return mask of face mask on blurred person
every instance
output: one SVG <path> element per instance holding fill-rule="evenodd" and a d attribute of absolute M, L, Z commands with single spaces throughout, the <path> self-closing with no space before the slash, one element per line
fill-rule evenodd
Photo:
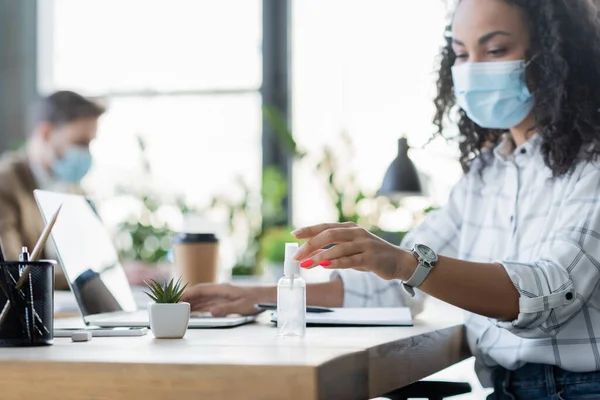
<path fill-rule="evenodd" d="M 52 172 L 59 180 L 73 184 L 79 184 L 81 181 L 89 171 L 92 165 L 92 155 L 87 147 L 72 145 L 63 153 L 62 158 L 55 160 L 52 165 Z"/>

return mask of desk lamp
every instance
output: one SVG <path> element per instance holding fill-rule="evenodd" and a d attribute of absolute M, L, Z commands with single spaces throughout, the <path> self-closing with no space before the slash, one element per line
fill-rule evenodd
<path fill-rule="evenodd" d="M 403 136 L 398 141 L 398 153 L 396 157 L 388 168 L 384 177 L 381 187 L 377 193 L 378 196 L 384 196 L 396 200 L 408 196 L 421 196 L 423 192 L 418 172 L 415 166 L 408 156 L 409 145 L 407 139 Z"/>

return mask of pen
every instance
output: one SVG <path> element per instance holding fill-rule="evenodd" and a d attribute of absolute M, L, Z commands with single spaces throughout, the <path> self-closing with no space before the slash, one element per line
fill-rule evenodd
<path fill-rule="evenodd" d="M 47 223 L 32 252 L 29 256 L 29 260 L 36 261 L 40 255 L 49 237 L 51 231 L 56 221 L 62 207 L 61 203 L 58 208 L 55 212 L 50 221 Z M 16 285 L 16 289 L 19 290 L 21 289 L 28 277 L 31 269 L 31 265 L 28 265 L 24 272 L 18 281 Z"/>
<path fill-rule="evenodd" d="M 325 307 L 317 306 L 307 306 L 306 311 L 310 313 L 322 313 L 333 312 L 334 310 Z M 277 310 L 277 305 L 274 303 L 257 303 L 259 304 L 255 304 L 255 308 L 259 310 Z"/>
<path fill-rule="evenodd" d="M 21 254 L 19 256 L 19 261 L 29 261 L 29 256 L 28 249 L 25 245 L 24 247 L 23 245 Z"/>

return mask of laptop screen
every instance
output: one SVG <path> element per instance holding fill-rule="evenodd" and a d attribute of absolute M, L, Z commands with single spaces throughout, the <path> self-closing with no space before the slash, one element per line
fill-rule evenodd
<path fill-rule="evenodd" d="M 118 311 L 136 311 L 136 304 L 131 289 L 110 236 L 90 201 L 82 196 L 35 190 L 34 195 L 45 222 L 49 221 L 62 203 L 62 207 L 51 233 L 61 265 L 82 312 L 83 316 Z"/>

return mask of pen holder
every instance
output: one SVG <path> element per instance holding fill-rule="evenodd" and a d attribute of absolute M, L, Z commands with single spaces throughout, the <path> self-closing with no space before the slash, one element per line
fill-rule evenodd
<path fill-rule="evenodd" d="M 52 345 L 53 341 L 54 285 L 54 272 L 55 262 L 47 259 L 42 261 L 14 261 L 0 262 L 0 347 Z M 18 288 L 20 279 L 23 284 Z"/>

